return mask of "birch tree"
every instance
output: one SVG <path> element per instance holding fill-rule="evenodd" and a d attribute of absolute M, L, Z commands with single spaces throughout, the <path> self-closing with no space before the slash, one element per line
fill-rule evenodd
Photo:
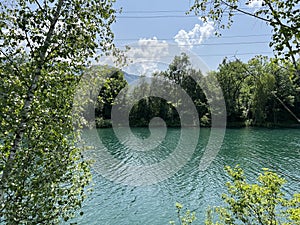
<path fill-rule="evenodd" d="M 72 102 L 76 86 L 82 75 L 83 70 L 95 56 L 97 52 L 111 54 L 118 54 L 113 43 L 113 34 L 110 28 L 115 21 L 116 11 L 113 7 L 113 0 L 2 0 L 0 4 L 0 74 L 1 78 L 0 87 L 0 156 L 0 223 L 11 224 L 57 224 L 62 219 L 67 220 L 73 216 L 75 211 L 80 207 L 85 196 L 85 188 L 90 179 L 89 167 L 87 162 L 82 159 L 82 151 L 76 144 L 77 135 L 72 125 Z"/>

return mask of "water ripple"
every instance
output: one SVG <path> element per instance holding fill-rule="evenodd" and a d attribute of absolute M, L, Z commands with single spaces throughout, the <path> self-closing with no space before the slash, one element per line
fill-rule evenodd
<path fill-rule="evenodd" d="M 118 184 L 108 180 L 95 172 L 93 177 L 94 185 L 94 191 L 85 203 L 83 209 L 85 213 L 83 217 L 77 219 L 78 224 L 132 224 L 155 225 L 168 224 L 170 220 L 176 218 L 175 202 L 180 202 L 190 209 L 196 211 L 198 224 L 203 222 L 205 213 L 208 206 L 220 205 L 222 201 L 220 194 L 226 191 L 224 184 L 229 178 L 224 171 L 224 165 L 234 166 L 240 164 L 250 181 L 255 181 L 255 177 L 260 173 L 263 167 L 268 167 L 285 177 L 289 183 L 283 188 L 288 195 L 299 190 L 300 168 L 299 154 L 300 144 L 300 130 L 290 129 L 275 130 L 269 129 L 228 129 L 220 152 L 207 170 L 199 171 L 198 166 L 204 151 L 210 133 L 210 129 L 201 129 L 198 144 L 193 156 L 184 167 L 168 179 L 157 184 L 144 187 L 134 187 Z M 137 151 L 129 147 L 133 145 L 125 138 L 121 143 L 115 136 L 112 129 L 98 130 L 102 142 L 109 151 L 112 156 L 120 160 L 120 164 L 114 166 L 117 167 L 126 164 L 149 165 L 160 161 L 170 156 L 175 146 L 177 146 L 180 129 L 169 129 L 161 143 L 154 143 L 155 148 L 144 151 Z M 134 132 L 141 137 L 147 136 L 147 129 L 137 128 Z M 92 139 L 93 145 L 97 146 L 97 141 Z M 183 151 L 187 146 L 180 146 Z M 110 170 L 116 170 L 113 166 Z"/>

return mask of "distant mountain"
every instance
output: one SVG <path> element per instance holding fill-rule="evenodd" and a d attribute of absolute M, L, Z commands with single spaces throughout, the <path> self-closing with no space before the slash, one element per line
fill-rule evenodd
<path fill-rule="evenodd" d="M 123 71 L 125 80 L 129 83 L 127 84 L 129 84 L 139 79 L 140 76 L 132 74 L 127 73 Z"/>

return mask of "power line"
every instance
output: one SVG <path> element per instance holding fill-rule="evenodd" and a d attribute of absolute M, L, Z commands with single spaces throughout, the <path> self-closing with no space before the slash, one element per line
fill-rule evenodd
<path fill-rule="evenodd" d="M 263 44 L 270 43 L 267 41 L 252 41 L 250 42 L 231 42 L 215 43 L 206 43 L 192 44 L 188 44 L 178 45 L 181 46 L 212 46 L 229 45 L 244 45 L 259 44 Z M 163 45 L 152 45 L 148 46 L 145 46 L 149 48 L 149 47 L 153 48 L 151 47 L 160 47 Z M 135 45 L 128 45 L 133 47 L 136 47 L 141 45 L 133 44 Z M 150 40 L 151 42 L 151 39 Z"/>
<path fill-rule="evenodd" d="M 253 55 L 259 55 L 272 54 L 274 53 L 270 51 L 266 51 L 264 52 L 250 52 L 234 53 L 230 53 L 214 54 L 195 54 L 196 56 L 203 57 L 227 57 L 236 56 Z M 153 58 L 144 56 L 140 56 L 135 58 L 142 59 L 148 59 L 152 61 L 153 61 Z"/>
<path fill-rule="evenodd" d="M 127 11 L 122 11 L 121 14 L 138 14 L 143 13 L 147 14 L 158 13 L 183 13 L 185 14 L 189 11 L 187 10 L 188 11 L 180 10 L 129 10 Z M 252 8 L 244 7 L 240 7 L 242 8 L 238 8 L 242 10 L 248 10 L 246 9 L 250 10 Z"/>
<path fill-rule="evenodd" d="M 237 53 L 229 53 L 225 54 L 227 53 L 221 54 L 197 54 L 197 56 L 202 57 L 211 57 L 224 56 L 222 57 L 227 56 L 235 56 L 250 55 L 258 55 L 269 54 L 273 54 L 273 52 L 269 52 L 271 51 L 267 52 L 253 52 Z"/>
<path fill-rule="evenodd" d="M 192 15 L 188 14 L 187 16 L 186 12 L 180 11 L 126 11 L 128 12 L 123 14 L 148 14 L 163 13 L 167 12 L 168 14 L 169 12 L 176 13 L 184 13 L 184 15 L 131 15 L 127 16 L 127 15 L 122 16 L 122 12 L 119 16 L 117 14 L 117 18 L 128 19 L 150 19 L 169 18 L 196 18 L 202 16 L 200 15 Z M 235 16 L 244 15 L 246 14 L 239 12 L 236 11 L 234 14 Z M 229 11 L 227 10 L 223 12 L 229 15 Z"/>
<path fill-rule="evenodd" d="M 197 18 L 200 16 L 196 15 L 155 15 L 151 16 L 117 16 L 117 20 L 118 18 L 125 19 L 153 19 L 170 18 Z M 237 13 L 235 15 L 237 16 L 242 15 L 246 15 L 241 13 Z"/>
<path fill-rule="evenodd" d="M 130 11 L 122 11 L 121 14 L 136 14 L 143 13 L 147 14 L 150 13 L 148 14 L 157 13 L 186 13 L 186 11 L 180 10 L 130 10 L 132 11 L 128 10 Z"/>
<path fill-rule="evenodd" d="M 128 19 L 151 19 L 168 18 L 193 18 L 198 17 L 200 16 L 192 15 L 156 15 L 152 16 L 117 16 L 117 18 Z"/>
<path fill-rule="evenodd" d="M 224 56 L 231 57 L 236 56 L 253 55 L 265 55 L 274 54 L 274 52 L 270 51 L 262 51 L 260 52 L 240 52 L 242 53 L 234 52 L 233 54 L 233 52 L 217 54 L 195 54 L 196 56 L 203 57 L 226 57 Z M 135 58 L 144 59 L 148 59 L 153 60 L 153 58 L 152 57 L 140 56 Z M 129 58 L 131 57 L 129 56 L 128 56 Z"/>
<path fill-rule="evenodd" d="M 232 42 L 216 43 L 207 43 L 193 44 L 193 46 L 203 45 L 204 46 L 212 46 L 227 45 L 238 45 L 253 44 L 261 44 L 270 43 L 266 41 L 253 41 L 251 42 Z M 181 44 L 180 46 L 182 46 Z M 185 46 L 184 44 L 183 46 Z M 189 46 L 188 44 L 187 46 Z"/>
<path fill-rule="evenodd" d="M 248 35 L 234 35 L 228 36 L 212 37 L 208 38 L 211 39 L 220 39 L 225 38 L 223 39 L 232 38 L 238 38 L 255 37 L 263 37 L 272 36 L 269 34 L 250 34 Z M 141 39 L 131 38 L 116 38 L 113 40 L 118 41 L 137 41 Z M 159 38 L 154 40 L 161 41 L 167 41 L 174 40 L 174 38 Z M 194 40 L 198 40 L 195 38 L 180 38 L 180 40 L 187 40 L 185 39 Z M 152 40 L 154 39 L 150 39 L 148 40 Z"/>

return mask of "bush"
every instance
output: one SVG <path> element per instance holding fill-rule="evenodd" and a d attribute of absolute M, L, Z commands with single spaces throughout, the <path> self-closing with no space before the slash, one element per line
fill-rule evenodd
<path fill-rule="evenodd" d="M 228 224 L 233 225 L 237 224 L 254 225 L 300 225 L 300 193 L 295 193 L 291 199 L 286 198 L 286 197 L 282 190 L 283 185 L 286 183 L 286 180 L 275 173 L 267 169 L 263 169 L 263 173 L 258 176 L 257 180 L 258 184 L 251 184 L 247 183 L 243 170 L 237 165 L 234 169 L 226 165 L 225 169 L 232 181 L 226 183 L 228 194 L 223 194 L 222 197 L 225 203 L 225 207 L 215 207 L 207 211 L 206 225 L 224 225 Z M 181 212 L 176 205 L 178 214 Z M 191 224 L 194 220 L 190 222 L 185 224 Z M 180 216 L 180 214 L 178 218 L 184 218 Z"/>
<path fill-rule="evenodd" d="M 293 196 L 292 199 L 287 199 L 282 191 L 282 186 L 286 183 L 285 179 L 267 169 L 262 169 L 265 171 L 257 177 L 258 184 L 251 184 L 247 183 L 242 169 L 237 166 L 233 169 L 228 166 L 225 169 L 231 178 L 231 182 L 226 183 L 228 194 L 223 194 L 222 197 L 227 205 L 226 207 L 217 207 L 208 211 L 208 216 L 205 224 L 208 225 L 233 224 L 269 225 L 286 224 L 284 225 L 300 224 L 300 194 L 298 193 Z M 218 222 L 213 222 L 216 213 Z"/>
<path fill-rule="evenodd" d="M 107 119 L 104 119 L 100 117 L 95 119 L 96 124 L 96 128 L 111 128 L 112 126 L 111 121 Z"/>
<path fill-rule="evenodd" d="M 183 216 L 181 215 L 181 211 L 183 207 L 180 203 L 176 203 L 177 212 L 179 223 L 181 225 L 188 225 L 193 223 L 196 219 L 195 212 L 192 212 L 191 214 L 190 210 L 187 210 Z M 170 223 L 171 225 L 175 225 L 176 224 L 175 221 L 170 221 Z"/>

